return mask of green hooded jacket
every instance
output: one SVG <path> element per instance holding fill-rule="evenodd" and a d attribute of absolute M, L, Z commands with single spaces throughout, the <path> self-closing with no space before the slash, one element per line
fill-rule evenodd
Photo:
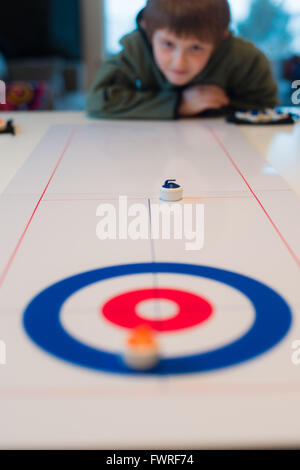
<path fill-rule="evenodd" d="M 277 86 L 272 76 L 270 64 L 264 54 L 251 43 L 231 34 L 224 40 L 219 48 L 214 52 L 206 66 L 193 80 L 183 87 L 179 87 L 172 84 L 166 79 L 157 66 L 154 59 L 151 45 L 141 24 L 143 11 L 137 17 L 137 29 L 122 38 L 121 43 L 123 49 L 119 54 L 102 64 L 94 82 L 88 94 L 86 105 L 88 115 L 93 118 L 172 120 L 178 118 L 177 109 L 180 102 L 182 90 L 186 87 L 199 84 L 214 84 L 225 90 L 230 100 L 230 106 L 221 110 L 212 111 L 211 115 L 220 114 L 233 109 L 261 109 L 278 105 Z M 209 115 L 209 111 L 202 113 L 202 115 Z"/>

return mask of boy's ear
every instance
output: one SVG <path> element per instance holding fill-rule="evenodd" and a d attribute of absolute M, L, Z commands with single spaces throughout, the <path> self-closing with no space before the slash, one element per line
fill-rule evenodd
<path fill-rule="evenodd" d="M 227 29 L 224 34 L 224 39 L 228 38 L 228 37 L 230 33 L 229 29 L 228 31 Z"/>
<path fill-rule="evenodd" d="M 141 22 L 141 26 L 145 29 L 146 29 L 146 21 L 143 19 Z"/>

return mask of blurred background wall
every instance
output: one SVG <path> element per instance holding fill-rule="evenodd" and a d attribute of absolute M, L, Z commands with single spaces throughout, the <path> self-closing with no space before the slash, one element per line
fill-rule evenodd
<path fill-rule="evenodd" d="M 90 85 L 102 60 L 120 50 L 119 39 L 135 27 L 135 17 L 139 10 L 144 7 L 146 0 L 21 0 L 13 2 L 2 2 L 1 9 L 0 52 L 0 79 L 5 80 L 7 87 L 7 109 L 74 110 L 84 110 L 85 91 Z M 300 0 L 230 0 L 233 20 L 231 27 L 234 33 L 254 42 L 270 59 L 279 88 L 282 105 L 291 105 L 291 82 L 300 78 Z"/>

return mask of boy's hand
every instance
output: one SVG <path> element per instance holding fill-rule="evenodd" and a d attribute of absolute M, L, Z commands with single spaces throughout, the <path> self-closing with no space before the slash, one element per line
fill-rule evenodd
<path fill-rule="evenodd" d="M 215 85 L 198 85 L 187 88 L 183 91 L 182 96 L 182 100 L 180 105 L 178 111 L 179 116 L 190 116 L 198 114 L 208 109 L 218 109 L 228 105 L 230 101 L 228 97 L 223 89 Z"/>

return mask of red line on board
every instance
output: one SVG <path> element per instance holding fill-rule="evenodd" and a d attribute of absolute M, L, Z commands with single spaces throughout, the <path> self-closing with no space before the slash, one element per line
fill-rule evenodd
<path fill-rule="evenodd" d="M 50 202 L 86 202 L 84 201 L 90 202 L 113 201 L 115 202 L 119 200 L 117 199 L 77 199 L 73 198 L 75 199 L 45 199 L 44 198 L 43 203 Z M 199 199 L 237 199 L 244 198 L 248 199 L 252 197 L 250 195 L 246 195 L 244 196 L 210 196 L 194 197 L 196 198 L 190 197 L 185 197 L 182 201 L 187 200 L 185 201 Z M 139 200 L 146 200 L 146 198 L 134 198 L 132 199 L 128 198 L 127 197 L 128 201 L 134 200 L 132 201 Z"/>
<path fill-rule="evenodd" d="M 300 269 L 300 260 L 296 254 L 288 243 L 271 217 L 266 210 L 262 203 L 257 196 L 244 176 L 239 168 L 230 155 L 228 151 L 219 137 L 213 129 L 209 126 L 207 126 L 209 130 L 216 140 L 236 170 L 243 180 L 254 197 L 267 217 L 269 221 L 282 241 L 297 264 Z"/>
<path fill-rule="evenodd" d="M 21 235 L 15 248 L 9 259 L 7 264 L 0 278 L 0 287 L 2 286 L 4 281 L 13 262 L 23 240 L 27 232 L 37 210 L 50 184 L 67 150 L 76 131 L 77 130 L 73 130 L 69 137 L 65 146 L 55 167 L 45 188 L 37 203 L 31 216 L 22 234 Z"/>
<path fill-rule="evenodd" d="M 87 199 L 81 198 L 73 198 L 65 199 L 67 198 L 63 199 L 44 199 L 43 203 L 48 202 L 76 202 L 89 201 L 87 202 L 94 201 L 98 202 L 105 201 L 115 201 L 113 202 L 119 201 L 119 199 L 113 198 L 107 198 L 95 199 L 91 199 L 85 198 Z M 146 197 L 142 198 L 133 198 L 127 197 L 128 201 L 143 200 L 147 200 L 147 198 Z"/>
<path fill-rule="evenodd" d="M 153 390 L 143 387 L 132 389 L 119 389 L 113 386 L 101 387 L 94 386 L 86 388 L 50 387 L 37 389 L 28 387 L 18 388 L 8 387 L 1 390 L 0 395 L 1 399 L 26 399 L 60 397 L 70 397 L 85 398 L 95 396 L 128 394 L 128 396 L 146 394 L 153 395 Z M 264 393 L 283 394 L 281 393 L 299 394 L 300 388 L 299 382 L 291 382 L 285 383 L 273 381 L 269 383 L 243 383 L 239 382 L 229 383 L 211 383 L 203 382 L 195 384 L 183 384 L 174 387 L 173 394 L 182 394 L 183 392 L 189 394 L 194 393 L 203 395 L 212 394 L 216 395 L 233 394 L 239 395 L 243 394 Z M 156 393 L 161 393 L 161 390 L 156 389 Z"/>

